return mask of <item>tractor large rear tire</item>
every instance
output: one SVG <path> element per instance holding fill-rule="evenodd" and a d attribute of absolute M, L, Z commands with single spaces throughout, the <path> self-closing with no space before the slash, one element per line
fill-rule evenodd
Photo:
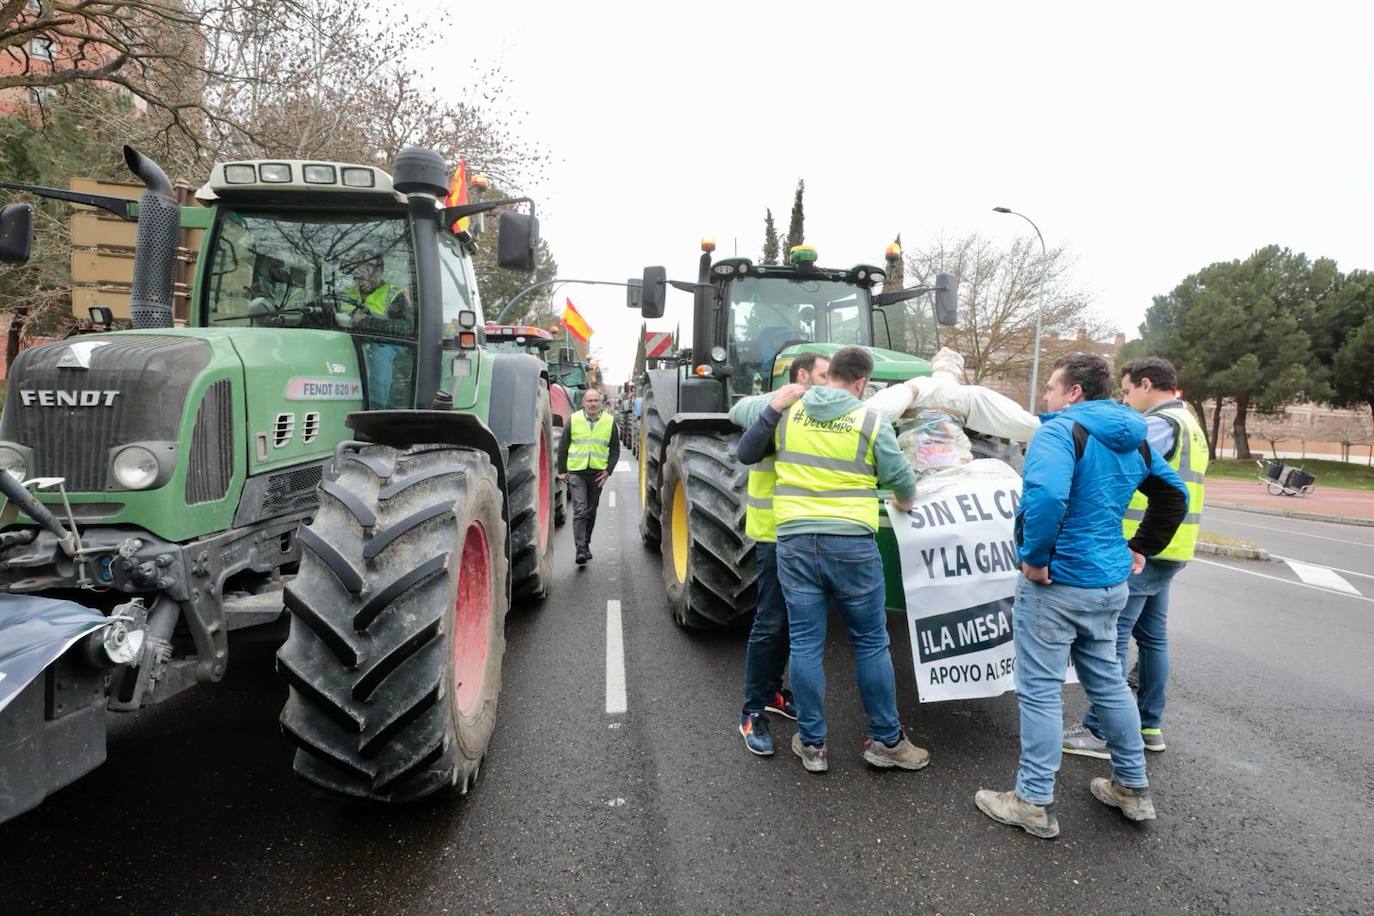
<path fill-rule="evenodd" d="M 405 451 L 370 445 L 359 452 L 345 453 L 320 488 L 320 508 L 314 520 L 299 530 L 301 557 L 299 574 L 283 593 L 291 615 L 289 636 L 278 654 L 278 667 L 290 686 L 280 725 L 297 746 L 294 765 L 296 773 L 321 790 L 358 799 L 392 803 L 420 799 L 445 790 L 467 791 L 476 778 L 495 725 L 504 650 L 504 624 L 508 606 L 506 536 L 498 474 L 485 453 L 474 450 L 420 446 Z"/>
<path fill-rule="evenodd" d="M 551 592 L 554 568 L 553 507 L 554 503 L 557 453 L 553 444 L 553 428 L 548 392 L 541 388 L 538 407 L 539 439 L 536 443 L 510 446 L 507 476 L 511 538 L 512 599 L 516 601 L 541 600 Z"/>
<path fill-rule="evenodd" d="M 651 549 L 659 551 L 662 538 L 661 519 L 662 513 L 661 490 L 662 473 L 660 456 L 666 431 L 667 420 L 660 414 L 651 387 L 643 395 L 639 431 L 640 439 L 638 455 L 639 463 L 640 506 L 641 510 L 639 529 L 644 544 Z"/>
<path fill-rule="evenodd" d="M 734 460 L 738 434 L 679 434 L 671 441 L 663 468 L 662 489 L 663 574 L 669 608 L 675 621 L 683 626 L 704 629 L 739 627 L 749 622 L 757 604 L 757 570 L 754 541 L 745 535 L 745 509 L 747 493 L 747 470 Z"/>

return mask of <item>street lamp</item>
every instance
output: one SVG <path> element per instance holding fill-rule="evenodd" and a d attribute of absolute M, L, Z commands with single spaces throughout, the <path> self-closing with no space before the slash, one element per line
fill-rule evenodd
<path fill-rule="evenodd" d="M 626 287 L 628 283 L 620 282 L 583 280 L 563 278 L 554 278 L 549 280 L 541 281 L 532 284 L 521 290 L 504 304 L 495 322 L 501 325 L 513 311 L 514 306 L 527 295 L 538 289 L 548 286 L 560 286 L 565 284 L 608 285 Z"/>
<path fill-rule="evenodd" d="M 1044 282 L 1048 267 L 1046 249 L 1043 236 L 1037 226 L 1029 217 L 1005 207 L 993 207 L 994 212 L 1019 216 L 1030 224 L 1037 234 L 1042 250 L 1042 268 L 1038 291 L 1032 371 L 1027 410 L 1035 414 L 1038 386 L 1038 370 L 1040 357 L 1044 295 Z"/>

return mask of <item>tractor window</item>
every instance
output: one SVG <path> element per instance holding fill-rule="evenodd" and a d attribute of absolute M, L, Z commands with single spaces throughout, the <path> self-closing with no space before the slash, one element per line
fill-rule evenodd
<path fill-rule="evenodd" d="M 839 281 L 770 277 L 735 280 L 729 286 L 729 360 L 734 368 L 730 384 L 735 395 L 746 395 L 769 389 L 769 375 L 774 357 L 787 345 L 802 341 L 865 345 L 869 343 L 868 293 L 860 287 Z"/>
<path fill-rule="evenodd" d="M 288 327 L 343 330 L 365 337 L 413 340 L 416 328 L 415 273 L 407 224 L 399 217 L 368 218 L 253 214 L 223 210 L 218 223 L 206 294 L 209 323 L 243 326 Z"/>
<path fill-rule="evenodd" d="M 470 259 L 461 252 L 458 241 L 447 232 L 440 232 L 439 237 L 439 257 L 442 293 L 444 332 L 444 340 L 452 340 L 457 336 L 459 311 L 468 310 L 475 311 L 478 328 L 485 324 Z"/>

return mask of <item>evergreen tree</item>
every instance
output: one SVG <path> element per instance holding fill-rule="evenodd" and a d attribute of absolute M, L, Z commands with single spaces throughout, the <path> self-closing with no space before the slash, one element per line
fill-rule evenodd
<path fill-rule="evenodd" d="M 771 209 L 766 209 L 765 236 L 761 261 L 764 265 L 777 265 L 779 261 L 779 239 L 776 229 L 774 219 L 771 213 Z"/>
<path fill-rule="evenodd" d="M 792 247 L 804 244 L 804 212 L 803 207 L 804 179 L 799 179 L 791 212 L 785 254 L 790 254 Z"/>

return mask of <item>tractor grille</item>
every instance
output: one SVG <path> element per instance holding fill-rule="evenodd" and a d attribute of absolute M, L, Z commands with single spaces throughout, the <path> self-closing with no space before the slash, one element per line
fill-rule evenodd
<path fill-rule="evenodd" d="M 33 449 L 32 475 L 63 477 L 70 492 L 97 492 L 109 489 L 110 449 L 131 442 L 176 440 L 188 390 L 196 375 L 209 364 L 210 349 L 199 340 L 159 335 L 85 335 L 62 342 L 32 348 L 20 354 L 11 370 L 6 410 L 0 423 L 0 439 L 17 442 Z"/>
<path fill-rule="evenodd" d="M 186 502 L 191 505 L 218 500 L 226 496 L 233 473 L 232 382 L 226 378 L 212 384 L 201 402 L 193 431 L 186 484 Z"/>
<path fill-rule="evenodd" d="M 317 489 L 322 479 L 323 462 L 248 478 L 245 484 L 233 524 L 238 528 L 278 516 L 310 509 L 318 504 Z"/>

